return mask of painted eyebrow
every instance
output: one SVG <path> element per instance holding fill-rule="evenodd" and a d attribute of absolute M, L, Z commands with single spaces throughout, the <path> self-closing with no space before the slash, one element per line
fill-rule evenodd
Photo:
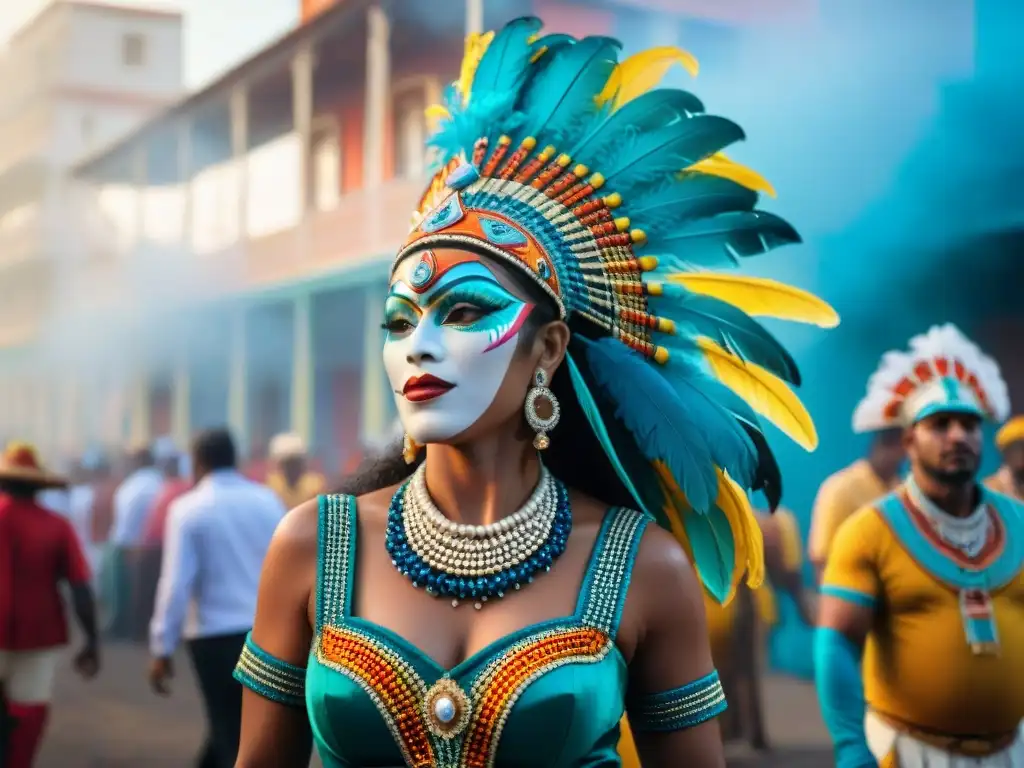
<path fill-rule="evenodd" d="M 519 302 L 523 301 L 510 292 L 499 282 L 495 279 L 483 275 L 475 274 L 471 274 L 454 280 L 448 284 L 440 286 L 427 296 L 424 303 L 429 306 L 434 304 L 458 288 L 462 287 L 467 284 L 481 282 L 496 288 L 514 300 Z"/>
<path fill-rule="evenodd" d="M 395 292 L 392 287 L 385 299 L 385 308 L 388 301 L 393 299 L 400 302 L 414 311 L 419 315 L 422 315 L 423 309 L 410 299 L 402 294 Z"/>

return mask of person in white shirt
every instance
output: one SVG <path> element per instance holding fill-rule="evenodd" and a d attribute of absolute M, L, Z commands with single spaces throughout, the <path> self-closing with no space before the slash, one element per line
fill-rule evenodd
<path fill-rule="evenodd" d="M 130 472 L 114 493 L 113 523 L 108 545 L 108 555 L 113 576 L 113 593 L 110 606 L 111 616 L 110 633 L 117 639 L 144 639 L 146 617 L 139 617 L 133 609 L 136 603 L 135 589 L 137 584 L 137 555 L 149 513 L 164 481 L 163 475 L 156 466 L 153 450 L 149 446 L 135 449 L 128 457 Z"/>
<path fill-rule="evenodd" d="M 236 761 L 241 721 L 241 686 L 231 675 L 254 619 L 260 571 L 274 532 L 286 511 L 278 497 L 263 485 L 250 481 L 236 470 L 236 450 L 230 434 L 222 428 L 202 433 L 194 442 L 192 461 L 196 486 L 171 504 L 165 529 L 164 552 L 155 609 L 150 626 L 150 684 L 159 695 L 169 695 L 168 681 L 173 675 L 172 657 L 184 633 L 188 639 L 188 650 L 204 702 L 209 734 L 199 766 L 231 768 Z M 195 614 L 188 631 L 183 630 L 191 602 Z"/>

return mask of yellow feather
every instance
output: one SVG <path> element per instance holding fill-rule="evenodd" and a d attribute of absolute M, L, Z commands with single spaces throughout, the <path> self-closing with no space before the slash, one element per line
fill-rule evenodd
<path fill-rule="evenodd" d="M 713 297 L 737 307 L 752 316 L 768 317 L 812 324 L 824 328 L 832 328 L 838 325 L 839 317 L 833 308 L 827 303 L 810 293 L 771 279 L 745 276 L 713 273 L 686 273 L 668 276 L 668 281 L 685 287 L 692 292 Z"/>
<path fill-rule="evenodd" d="M 424 112 L 430 131 L 436 130 L 440 121 L 450 119 L 451 115 L 449 111 L 445 106 L 438 104 L 429 105 Z"/>
<path fill-rule="evenodd" d="M 788 436 L 808 451 L 814 450 L 818 444 L 818 439 L 812 419 L 802 403 L 783 381 L 760 366 L 743 360 L 727 351 L 707 338 L 698 337 L 697 342 L 716 376 L 760 414 L 769 420 Z"/>
<path fill-rule="evenodd" d="M 467 36 L 465 44 L 465 51 L 458 80 L 456 86 L 463 98 L 463 106 L 469 103 L 473 80 L 480 62 L 483 56 L 494 37 L 495 32 L 491 31 L 483 34 L 473 33 Z"/>
<path fill-rule="evenodd" d="M 673 64 L 678 63 L 694 77 L 698 74 L 699 66 L 695 56 L 679 48 L 671 46 L 664 46 L 650 49 L 633 55 L 617 65 L 602 92 L 596 99 L 598 107 L 612 101 L 613 109 L 617 109 L 642 94 L 655 87 L 664 77 Z"/>
<path fill-rule="evenodd" d="M 718 480 L 718 495 L 716 504 L 726 516 L 733 532 L 737 559 L 734 581 L 738 582 L 741 575 L 746 572 L 746 584 L 753 589 L 758 588 L 764 581 L 764 549 L 762 532 L 750 504 L 747 494 L 722 469 L 716 469 Z"/>
<path fill-rule="evenodd" d="M 760 586 L 764 578 L 764 559 L 762 534 L 745 493 L 724 471 L 716 467 L 718 482 L 718 491 L 716 503 L 728 520 L 732 534 L 735 553 L 729 592 L 722 604 L 728 604 L 732 599 L 739 582 L 745 572 L 747 576 L 746 582 L 752 589 Z M 671 532 L 683 548 L 691 562 L 695 562 L 692 547 L 680 517 L 680 510 L 690 511 L 690 506 L 683 491 L 679 487 L 667 466 L 662 461 L 655 461 L 653 465 L 659 477 L 662 493 L 666 500 L 663 511 L 669 522 Z"/>
<path fill-rule="evenodd" d="M 772 185 L 762 176 L 752 169 L 729 159 L 724 153 L 719 152 L 685 169 L 683 173 L 694 171 L 726 178 L 754 191 L 765 193 L 772 197 L 776 197 L 776 193 Z"/>

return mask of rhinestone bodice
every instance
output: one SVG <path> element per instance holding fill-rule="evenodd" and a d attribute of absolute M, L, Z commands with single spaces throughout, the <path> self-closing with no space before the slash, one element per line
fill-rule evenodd
<path fill-rule="evenodd" d="M 329 496 L 321 502 L 317 633 L 307 672 L 306 697 L 316 741 L 326 768 L 411 765 L 417 768 L 500 768 L 504 766 L 618 766 L 617 746 L 627 684 L 626 664 L 615 644 L 615 636 L 638 543 L 648 518 L 625 508 L 609 510 L 591 557 L 577 607 L 573 615 L 528 626 L 490 645 L 452 669 L 444 669 L 408 641 L 385 628 L 350 614 L 355 551 L 355 502 L 351 497 Z"/>

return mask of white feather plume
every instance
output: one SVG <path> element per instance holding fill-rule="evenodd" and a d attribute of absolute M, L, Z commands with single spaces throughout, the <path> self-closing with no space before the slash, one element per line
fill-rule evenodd
<path fill-rule="evenodd" d="M 936 326 L 910 340 L 909 351 L 891 351 L 884 355 L 877 370 L 868 381 L 867 392 L 855 410 L 853 417 L 854 432 L 869 432 L 903 425 L 901 414 L 888 408 L 894 400 L 902 399 L 893 389 L 904 379 L 920 384 L 915 368 L 924 361 L 937 377 L 935 361 L 941 359 L 960 363 L 968 375 L 973 375 L 984 395 L 990 418 L 997 422 L 1005 420 L 1010 415 L 1010 405 L 1007 387 L 996 362 L 987 356 L 953 324 Z"/>

